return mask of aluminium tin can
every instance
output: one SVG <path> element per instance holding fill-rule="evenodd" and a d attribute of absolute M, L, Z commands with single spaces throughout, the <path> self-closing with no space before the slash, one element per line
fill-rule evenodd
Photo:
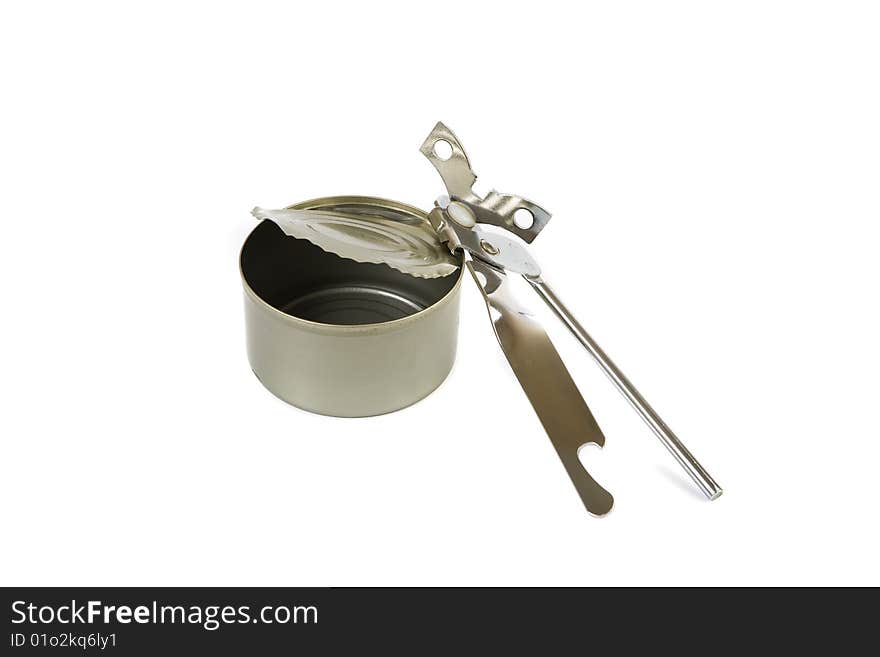
<path fill-rule="evenodd" d="M 444 381 L 453 364 L 456 352 L 460 289 L 464 266 L 450 276 L 428 279 L 406 275 L 383 264 L 363 264 L 326 252 L 308 241 L 289 237 L 272 221 L 261 221 L 247 238 L 240 253 L 240 270 L 244 288 L 247 350 L 250 366 L 263 385 L 281 399 L 302 409 L 326 415 L 353 417 L 383 414 L 406 407 L 425 397 Z M 427 221 L 427 215 L 417 208 L 385 199 L 352 196 L 315 199 L 291 206 L 298 209 L 320 209 L 379 215 L 404 221 Z"/>

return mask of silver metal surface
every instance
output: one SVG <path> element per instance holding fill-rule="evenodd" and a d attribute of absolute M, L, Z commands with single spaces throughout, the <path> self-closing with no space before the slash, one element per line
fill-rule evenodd
<path fill-rule="evenodd" d="M 467 264 L 485 300 L 496 336 L 509 363 L 546 431 L 583 503 L 590 513 L 601 516 L 609 512 L 613 505 L 613 497 L 589 475 L 578 458 L 578 450 L 589 442 L 603 447 L 605 438 L 555 348 L 543 328 L 516 300 L 509 288 L 510 284 L 504 272 L 480 260 L 468 258 Z"/>
<path fill-rule="evenodd" d="M 493 319 L 493 325 L 504 352 L 558 450 L 559 421 L 578 425 L 575 397 L 589 411 L 544 331 L 531 319 L 526 330 L 525 312 L 519 308 L 504 284 L 506 271 L 520 273 L 594 358 L 616 386 L 709 499 L 715 499 L 722 494 L 722 490 L 623 374 L 582 327 L 541 277 L 541 270 L 525 246 L 506 236 L 485 231 L 478 224 L 485 223 L 501 227 L 531 243 L 551 216 L 535 204 L 506 194 L 502 202 L 494 191 L 482 200 L 472 192 L 472 185 L 476 179 L 461 143 L 445 125 L 439 122 L 419 149 L 439 171 L 449 195 L 440 197 L 428 217 L 441 239 L 452 252 L 466 252 L 469 266 L 489 306 L 499 311 L 501 317 Z M 552 402 L 540 392 L 543 388 L 554 389 L 550 377 L 562 377 L 566 402 L 554 410 L 563 416 L 546 422 Z M 516 225 L 512 217 L 517 208 L 527 208 L 535 218 L 528 230 Z M 437 154 L 437 143 L 446 142 L 451 147 L 451 155 L 445 160 Z M 475 274 L 481 273 L 488 281 L 485 286 Z M 530 335 L 530 340 L 517 340 L 516 335 Z M 522 354 L 530 349 L 535 350 L 529 358 Z M 570 475 L 578 486 L 571 469 L 566 465 Z M 544 366 L 542 359 L 548 359 L 551 364 Z"/>
<path fill-rule="evenodd" d="M 456 352 L 460 285 L 464 272 L 462 257 L 456 257 L 456 274 L 437 278 L 415 278 L 383 264 L 365 264 L 330 253 L 307 240 L 287 236 L 274 221 L 261 221 L 247 238 L 241 252 L 240 267 L 244 290 L 248 361 L 255 374 L 267 389 L 288 403 L 319 414 L 352 417 L 376 415 L 397 410 L 422 399 L 443 382 L 452 367 Z M 430 229 L 423 211 L 397 202 L 366 197 L 335 197 L 299 203 L 294 208 L 381 217 L 405 223 L 418 221 Z"/>
<path fill-rule="evenodd" d="M 540 268 L 521 241 L 498 232 L 489 232 L 476 225 L 472 228 L 467 228 L 452 220 L 442 205 L 438 205 L 428 215 L 429 220 L 436 230 L 442 242 L 447 244 L 450 251 L 464 250 L 478 258 L 506 271 L 532 276 L 539 276 L 541 272 Z M 436 201 L 440 204 L 446 204 L 448 199 L 442 197 Z M 487 250 L 486 243 L 492 248 Z"/>
<path fill-rule="evenodd" d="M 423 278 L 433 278 L 455 274 L 459 263 L 441 243 L 431 225 L 423 219 L 377 212 L 372 206 L 360 207 L 350 206 L 344 209 L 310 209 L 288 208 L 271 210 L 255 207 L 252 212 L 256 219 L 273 221 L 289 236 L 308 240 L 328 252 L 362 263 L 385 264 L 404 273 Z"/>
<path fill-rule="evenodd" d="M 706 496 L 712 501 L 723 493 L 721 488 L 653 409 L 633 385 L 564 305 L 549 285 L 539 277 L 535 278 L 524 276 L 533 288 L 596 361 L 615 386 L 632 406 Z"/>
<path fill-rule="evenodd" d="M 357 325 L 378 323 L 397 320 L 424 310 L 425 306 L 417 300 L 399 293 L 366 285 L 338 285 L 306 293 L 293 299 L 280 308 L 284 313 L 311 321 L 336 325 Z"/>
<path fill-rule="evenodd" d="M 532 242 L 551 218 L 551 214 L 535 203 L 521 197 L 492 190 L 483 199 L 471 189 L 477 177 L 472 170 L 466 154 L 460 143 L 452 131 L 441 122 L 438 122 L 420 148 L 420 152 L 431 162 L 442 178 L 450 198 L 468 207 L 474 214 L 478 222 L 499 226 L 508 230 L 527 242 Z M 527 211 L 531 216 L 531 225 L 525 229 L 516 225 L 514 214 L 521 210 Z M 451 149 L 451 155 L 444 160 L 438 153 L 438 142 L 448 144 Z"/>

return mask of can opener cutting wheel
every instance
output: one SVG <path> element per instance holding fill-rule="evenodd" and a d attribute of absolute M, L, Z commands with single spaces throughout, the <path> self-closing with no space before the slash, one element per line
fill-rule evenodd
<path fill-rule="evenodd" d="M 591 442 L 603 447 L 605 438 L 559 355 L 543 328 L 513 296 L 507 272 L 520 274 L 578 340 L 697 485 L 709 499 L 716 499 L 723 491 L 569 311 L 542 277 L 540 267 L 523 244 L 496 231 L 485 231 L 479 224 L 486 224 L 502 228 L 528 243 L 532 242 L 550 219 L 550 214 L 538 205 L 520 197 L 491 190 L 483 199 L 472 190 L 476 177 L 458 138 L 442 123 L 438 122 L 420 149 L 438 171 L 449 195 L 439 197 L 428 217 L 432 225 L 451 252 L 463 252 L 466 263 L 485 300 L 497 339 L 515 374 L 547 433 L 587 510 L 597 516 L 605 515 L 613 507 L 613 497 L 589 475 L 578 458 L 579 448 Z M 530 215 L 530 225 L 514 220 L 524 212 Z M 439 156 L 440 146 L 452 150 L 448 157 Z"/>

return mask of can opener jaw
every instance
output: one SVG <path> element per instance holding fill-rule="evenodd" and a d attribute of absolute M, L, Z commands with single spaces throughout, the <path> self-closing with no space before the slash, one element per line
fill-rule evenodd
<path fill-rule="evenodd" d="M 578 450 L 586 444 L 604 445 L 605 438 L 559 355 L 543 328 L 512 294 L 506 272 L 519 273 L 578 340 L 696 484 L 709 499 L 715 499 L 723 493 L 719 486 L 575 318 L 541 276 L 540 268 L 523 243 L 498 232 L 482 230 L 480 223 L 498 226 L 530 244 L 549 221 L 551 215 L 538 205 L 521 197 L 492 191 L 482 198 L 472 190 L 476 179 L 464 150 L 454 133 L 439 121 L 420 148 L 443 179 L 448 195 L 439 197 L 429 215 L 430 222 L 450 251 L 464 253 L 466 263 L 485 300 L 497 339 L 515 374 L 546 431 L 587 510 L 593 515 L 604 516 L 613 506 L 613 497 L 593 479 L 579 461 Z M 533 220 L 530 226 L 517 225 L 513 217 L 520 210 L 528 211 Z M 439 157 L 437 145 L 443 141 L 452 149 L 448 158 Z"/>

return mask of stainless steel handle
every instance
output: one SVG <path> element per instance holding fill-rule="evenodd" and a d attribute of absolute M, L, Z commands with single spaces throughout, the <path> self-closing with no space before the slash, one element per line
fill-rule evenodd
<path fill-rule="evenodd" d="M 545 429 L 586 509 L 593 515 L 602 516 L 609 512 L 613 505 L 613 496 L 592 478 L 578 458 L 578 451 L 586 442 L 604 446 L 605 438 L 559 355 L 543 328 L 517 300 L 510 289 L 510 284 L 504 271 L 467 255 L 467 264 L 485 300 L 495 334 L 514 373 Z"/>
<path fill-rule="evenodd" d="M 627 378 L 568 310 L 548 284 L 539 277 L 524 276 L 536 292 L 547 304 L 596 361 L 608 377 L 707 497 L 711 500 L 717 499 L 723 492 L 721 488 L 658 415 Z"/>

